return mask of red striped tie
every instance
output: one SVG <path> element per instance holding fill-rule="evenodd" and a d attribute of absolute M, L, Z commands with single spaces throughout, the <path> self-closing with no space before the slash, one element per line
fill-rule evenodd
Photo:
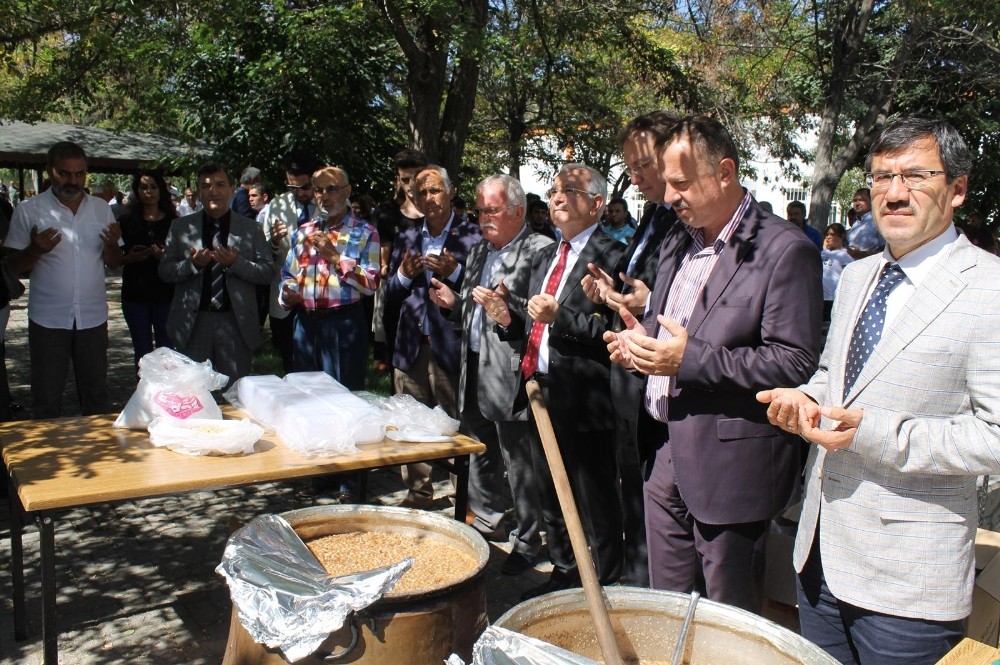
<path fill-rule="evenodd" d="M 537 320 L 533 322 L 525 350 L 521 367 L 521 372 L 525 379 L 529 379 L 537 371 L 540 345 L 545 325 Z M 546 284 L 544 294 L 555 296 L 557 290 L 565 270 L 570 244 L 563 240 L 560 245 L 560 253 L 559 258 Z"/>

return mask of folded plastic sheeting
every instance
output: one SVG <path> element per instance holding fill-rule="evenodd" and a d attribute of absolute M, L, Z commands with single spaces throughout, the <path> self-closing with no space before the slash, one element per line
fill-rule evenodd
<path fill-rule="evenodd" d="M 283 380 L 273 376 L 254 376 L 241 378 L 226 395 L 227 399 L 261 422 L 273 428 L 288 446 L 309 457 L 355 452 L 357 444 L 380 442 L 385 437 L 386 423 L 385 413 L 379 408 L 352 394 L 346 387 L 322 372 L 291 373 Z"/>
<path fill-rule="evenodd" d="M 221 562 L 216 571 L 226 579 L 240 622 L 254 640 L 271 648 L 280 648 L 288 661 L 295 662 L 315 652 L 330 634 L 341 629 L 350 613 L 367 607 L 379 599 L 394 586 L 414 562 L 411 557 L 389 567 L 332 579 L 286 520 L 276 515 L 265 515 L 256 518 L 230 536 Z"/>
<path fill-rule="evenodd" d="M 600 665 L 595 661 L 573 653 L 551 644 L 496 626 L 489 626 L 474 645 L 472 665 Z M 446 661 L 447 665 L 465 665 L 457 655 L 453 655 Z"/>

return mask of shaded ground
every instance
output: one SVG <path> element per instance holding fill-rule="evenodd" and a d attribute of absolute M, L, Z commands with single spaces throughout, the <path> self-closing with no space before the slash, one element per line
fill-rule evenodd
<path fill-rule="evenodd" d="M 306 483 L 275 483 L 252 488 L 205 492 L 68 511 L 58 516 L 56 531 L 60 663 L 78 664 L 147 663 L 220 664 L 229 630 L 230 605 L 227 587 L 214 570 L 220 559 L 231 527 L 259 515 L 330 503 L 330 499 L 313 496 Z M 30 637 L 26 642 L 13 641 L 8 505 L 0 500 L 0 665 L 41 663 L 40 587 L 37 532 L 32 524 L 24 535 Z M 109 371 L 113 410 L 120 410 L 134 389 L 131 343 L 120 312 L 118 279 L 110 276 L 107 288 L 111 305 Z M 514 579 L 498 573 L 510 545 L 491 543 L 491 557 L 487 570 L 488 613 L 492 621 L 516 603 L 522 591 L 544 581 L 550 568 L 546 563 Z M 26 296 L 14 304 L 7 332 L 7 360 L 13 399 L 25 407 L 16 417 L 29 418 Z M 369 491 L 372 503 L 396 504 L 404 495 L 397 470 L 384 470 L 370 474 Z M 71 379 L 64 398 L 63 415 L 74 415 L 75 389 Z M 439 497 L 447 494 L 449 482 L 443 474 L 435 477 Z M 436 506 L 439 513 L 451 516 L 451 504 L 444 498 Z"/>

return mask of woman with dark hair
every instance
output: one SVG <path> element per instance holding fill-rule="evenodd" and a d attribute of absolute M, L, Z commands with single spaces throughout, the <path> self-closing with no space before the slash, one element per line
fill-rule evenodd
<path fill-rule="evenodd" d="M 161 173 L 153 171 L 141 171 L 133 177 L 129 205 L 120 222 L 124 256 L 121 297 L 123 314 L 132 338 L 137 372 L 140 358 L 155 347 L 173 347 L 165 327 L 175 286 L 160 279 L 157 271 L 171 223 L 177 215 L 169 190 Z"/>

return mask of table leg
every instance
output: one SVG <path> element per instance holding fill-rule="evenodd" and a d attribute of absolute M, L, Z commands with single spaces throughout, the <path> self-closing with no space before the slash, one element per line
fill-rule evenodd
<path fill-rule="evenodd" d="M 455 498 L 455 511 L 454 518 L 464 523 L 468 504 L 468 485 L 470 466 L 470 455 L 455 457 L 452 462 L 454 472 L 456 477 Z"/>
<path fill-rule="evenodd" d="M 24 581 L 24 563 L 22 535 L 24 522 L 24 516 L 23 507 L 17 494 L 13 479 L 8 476 L 8 495 L 11 533 L 11 567 L 15 639 L 20 642 L 27 638 L 27 628 Z"/>
<path fill-rule="evenodd" d="M 41 559 L 42 603 L 42 613 L 43 661 L 44 665 L 56 665 L 58 661 L 58 630 L 56 612 L 55 548 L 54 537 L 54 525 L 52 517 L 48 515 L 42 515 L 38 519 Z"/>
<path fill-rule="evenodd" d="M 368 493 L 368 488 L 369 470 L 365 469 L 358 473 L 358 484 L 357 491 L 358 497 L 357 497 L 359 505 L 367 503 Z"/>

